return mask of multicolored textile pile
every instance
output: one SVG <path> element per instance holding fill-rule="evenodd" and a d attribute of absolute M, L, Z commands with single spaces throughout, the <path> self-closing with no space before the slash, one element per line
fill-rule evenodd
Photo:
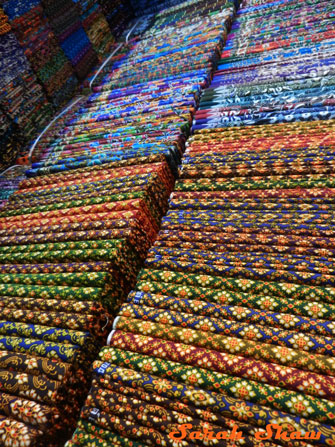
<path fill-rule="evenodd" d="M 85 168 L 68 174 L 46 176 L 22 181 L 18 190 L 0 211 L 0 284 L 4 323 L 0 323 L 0 348 L 11 352 L 8 369 L 5 363 L 2 368 L 11 379 L 4 390 L 17 410 L 11 412 L 0 405 L 0 415 L 4 414 L 4 422 L 0 426 L 0 432 L 8 426 L 7 445 L 15 446 L 15 437 L 29 441 L 28 445 L 53 445 L 50 439 L 57 439 L 61 446 L 70 435 L 91 380 L 90 366 L 107 337 L 112 319 L 108 313 L 117 309 L 134 283 L 136 275 L 157 232 L 160 216 L 166 211 L 168 198 L 175 180 L 163 155 L 112 163 L 103 167 Z M 41 357 L 53 360 L 47 367 L 54 371 L 62 370 L 55 377 L 47 376 L 43 369 L 34 371 L 26 377 L 25 373 L 30 363 L 43 365 L 46 361 Z M 14 367 L 18 353 L 29 354 L 29 360 L 23 370 Z M 29 408 L 36 409 L 28 419 L 23 416 Z M 21 433 L 17 433 L 16 426 L 20 427 Z M 8 371 L 14 370 L 13 376 Z M 34 376 L 41 376 L 41 381 Z"/>
<path fill-rule="evenodd" d="M 67 121 L 72 118 L 80 106 L 86 102 L 86 96 L 79 96 L 73 99 L 73 105 L 71 106 L 72 102 L 61 112 L 57 119 L 48 129 L 44 129 L 44 133 L 40 135 L 39 141 L 34 140 L 29 146 L 28 149 L 31 154 L 31 158 L 33 162 L 39 160 L 41 157 L 41 153 L 45 147 L 48 147 L 53 144 L 57 144 L 57 141 L 61 141 L 59 137 L 63 130 Z M 27 158 L 26 165 L 29 165 L 28 156 Z M 67 107 L 69 109 L 66 111 Z"/>
<path fill-rule="evenodd" d="M 30 446 L 52 445 L 51 436 L 63 441 L 68 435 L 90 385 L 75 433 L 65 447 L 152 446 L 317 447 L 335 445 L 334 303 L 335 287 L 333 254 L 335 122 L 333 118 L 333 1 L 245 0 L 222 52 L 234 11 L 233 1 L 197 2 L 189 1 L 157 13 L 147 34 L 131 43 L 130 53 L 116 54 L 88 99 L 80 102 L 39 141 L 34 162 L 25 179 L 0 209 L 0 310 L 4 317 L 0 325 L 1 372 L 0 433 L 14 447 L 16 435 Z M 221 439 L 207 440 L 191 434 L 195 431 L 221 433 Z M 167 204 L 193 122 L 193 132 L 186 149 L 176 186 Z M 107 343 L 94 362 L 91 382 L 89 364 L 108 335 Z M 56 366 L 57 376 L 45 373 L 45 358 Z M 186 437 L 178 441 L 168 436 L 173 432 Z M 287 435 L 273 438 L 278 427 Z M 270 423 L 273 431 L 266 440 L 265 431 Z"/>
<path fill-rule="evenodd" d="M 18 155 L 23 143 L 22 137 L 16 124 L 10 120 L 2 110 L 0 105 L 0 171 L 3 171 L 13 164 Z M 25 61 L 24 56 L 21 58 L 22 54 L 16 45 L 16 41 L 11 39 L 12 35 L 8 34 L 11 30 L 8 17 L 0 7 L 0 45 L 2 49 L 6 51 L 11 47 L 10 43 L 14 41 L 14 55 L 19 55 L 19 61 L 15 61 L 15 57 L 11 59 L 7 58 L 8 65 L 5 63 L 0 64 L 0 79 L 2 76 L 2 81 L 0 81 L 0 89 L 4 88 L 8 82 L 15 78 L 20 63 L 20 59 Z M 2 195 L 0 191 L 0 202 L 7 197 L 6 191 Z M 6 190 L 6 186 L 4 184 L 4 191 Z"/>
<path fill-rule="evenodd" d="M 50 274 L 46 265 L 40 267 L 40 273 L 31 273 L 37 270 L 36 266 L 21 266 L 27 269 L 24 274 L 17 274 L 12 266 L 1 264 L 1 284 L 0 311 L 2 315 L 0 342 L 1 349 L 0 362 L 0 388 L 0 435 L 2 444 L 8 446 L 62 446 L 72 429 L 83 397 L 86 393 L 89 385 L 87 372 L 96 353 L 97 347 L 105 335 L 108 317 L 102 307 L 86 298 L 79 292 L 83 290 L 89 295 L 89 288 L 95 290 L 98 282 L 103 280 L 103 273 L 80 273 L 74 269 L 71 273 Z M 65 294 L 69 295 L 67 299 L 63 299 Z"/>
<path fill-rule="evenodd" d="M 97 54 L 102 56 L 110 51 L 112 45 L 115 40 L 107 21 L 97 0 L 74 0 L 80 9 L 81 20 L 83 27 Z"/>
<path fill-rule="evenodd" d="M 334 381 L 333 296 L 335 291 L 332 273 L 331 225 L 332 189 L 331 165 L 324 159 L 330 157 L 335 135 L 335 124 L 331 120 L 320 123 L 300 123 L 245 128 L 244 132 L 233 129 L 195 135 L 183 163 L 182 175 L 170 200 L 170 208 L 158 237 L 139 276 L 136 288 L 122 307 L 109 339 L 110 347 L 103 348 L 96 363 L 92 388 L 81 414 L 73 445 L 87 445 L 88 432 L 96 445 L 104 445 L 102 440 L 114 440 L 110 431 L 150 445 L 172 445 L 167 434 L 176 430 L 181 421 L 201 431 L 209 424 L 214 431 L 231 431 L 236 424 L 243 433 L 244 441 L 235 445 L 259 445 L 254 434 L 269 423 L 277 423 L 290 430 L 320 432 L 320 440 L 312 444 L 329 445 L 334 441 L 332 386 Z M 301 440 L 289 443 L 267 443 L 263 445 L 301 445 Z M 316 153 L 320 163 L 310 164 L 307 159 Z M 271 150 L 271 160 L 262 158 Z M 194 445 L 186 439 L 182 445 Z"/>
<path fill-rule="evenodd" d="M 59 43 L 65 54 L 70 61 L 79 80 L 83 80 L 92 68 L 98 62 L 97 56 L 88 37 L 81 23 L 79 10 L 77 5 L 71 0 L 42 0 L 44 11 L 57 38 Z"/>
<path fill-rule="evenodd" d="M 0 384 L 4 402 L 9 402 L 8 406 L 0 405 L 0 434 L 8 446 L 15 446 L 19 438 L 20 445 L 39 446 L 64 445 L 65 438 L 69 438 L 91 380 L 90 367 L 111 328 L 112 319 L 108 310 L 115 312 L 129 290 L 158 229 L 159 218 L 166 211 L 168 198 L 175 180 L 163 155 L 159 155 L 132 159 L 61 174 L 41 176 L 21 182 L 19 189 L 0 210 L 0 307 L 3 317 L 0 327 L 0 347 L 3 351 L 0 356 L 0 361 L 3 379 Z"/>
<path fill-rule="evenodd" d="M 54 112 L 52 105 L 48 101 L 34 74 L 30 71 L 21 71 L 21 74 L 17 74 L 16 78 L 7 84 L 3 85 L 0 91 L 0 106 L 9 118 L 16 123 L 26 143 L 33 138 L 50 120 Z M 8 57 L 4 57 L 5 62 Z"/>
<path fill-rule="evenodd" d="M 333 96 L 334 86 L 334 56 L 335 20 L 333 12 L 334 3 L 316 0 L 309 0 L 305 2 L 293 1 L 277 2 L 241 9 L 235 22 L 210 89 L 205 93 L 196 116 L 195 130 L 202 128 L 259 124 L 272 124 L 278 122 L 304 121 L 330 119 L 335 119 L 335 104 Z"/>
<path fill-rule="evenodd" d="M 331 70 L 333 29 L 327 30 L 332 2 L 286 0 L 259 4 L 254 0 L 241 10 L 223 55 L 236 58 L 221 62 L 211 88 L 204 93 L 194 124 L 194 134 L 189 141 L 175 189 L 170 198 L 170 207 L 156 241 L 150 250 L 136 285 L 116 318 L 106 346 L 95 363 L 92 385 L 73 438 L 65 446 L 187 446 L 202 445 L 283 447 L 328 446 L 335 444 L 334 405 L 334 297 L 335 287 L 332 238 L 333 234 L 335 122 L 332 118 Z M 194 435 L 193 431 L 204 432 L 221 433 L 221 438 L 210 441 Z M 168 436 L 173 432 L 184 438 L 177 441 Z M 304 59 L 297 56 L 300 51 L 310 55 Z M 268 424 L 274 424 L 270 433 L 266 432 Z M 287 435 L 274 437 L 279 430 Z M 181 433 L 180 424 L 188 424 Z"/>
<path fill-rule="evenodd" d="M 79 262 L 74 248 L 69 241 L 84 239 L 76 231 L 56 233 L 57 222 L 62 220 L 64 231 L 66 226 L 58 210 L 58 219 L 41 219 L 41 214 L 32 214 L 32 207 L 37 205 L 37 199 L 22 199 L 24 181 L 17 196 L 13 194 L 23 177 L 0 178 L 1 203 L 0 214 L 0 312 L 2 316 L 0 323 L 0 444 L 7 446 L 36 446 L 61 447 L 72 432 L 81 406 L 90 384 L 89 373 L 91 364 L 110 329 L 112 318 L 106 308 L 101 305 L 102 297 L 113 296 L 113 287 L 109 288 L 110 271 L 108 262 Z M 47 242 L 65 240 L 72 254 L 65 254 L 63 246 Z M 55 249 L 51 257 L 49 250 L 52 245 Z M 42 196 L 43 206 L 48 202 Z M 74 262 L 69 261 L 75 256 Z"/>
<path fill-rule="evenodd" d="M 9 17 L 12 28 L 17 38 L 20 43 L 29 62 L 40 83 L 44 88 L 49 98 L 57 107 L 65 101 L 70 99 L 77 84 L 71 64 L 58 44 L 57 40 L 51 29 L 43 11 L 40 1 L 36 0 L 30 0 L 18 3 L 17 0 L 7 0 L 4 4 L 4 8 Z"/>
<path fill-rule="evenodd" d="M 1 121 L 1 131 L 4 138 L 2 143 L 3 147 L 11 148 L 12 143 L 7 147 L 8 140 L 13 140 L 14 147 L 13 152 L 4 154 L 4 159 L 11 162 L 17 154 L 17 150 L 22 138 L 26 141 L 31 140 L 41 127 L 50 120 L 53 113 L 53 109 L 51 105 L 47 100 L 45 95 L 35 76 L 32 72 L 28 61 L 19 43 L 10 28 L 8 18 L 2 9 L 0 9 L 0 16 L 2 25 L 0 35 L 0 51 L 2 56 L 0 60 L 0 108 L 2 116 Z"/>

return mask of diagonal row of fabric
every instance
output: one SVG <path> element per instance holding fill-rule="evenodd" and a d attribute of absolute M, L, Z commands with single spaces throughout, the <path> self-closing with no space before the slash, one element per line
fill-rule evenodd
<path fill-rule="evenodd" d="M 193 134 L 188 142 L 180 173 L 158 236 L 146 259 L 133 290 L 119 312 L 105 346 L 94 363 L 93 380 L 75 433 L 66 446 L 192 446 L 196 445 L 290 447 L 330 446 L 335 444 L 335 411 L 334 238 L 334 144 L 335 140 L 334 101 L 334 1 L 300 0 L 246 0 L 239 10 L 211 85 L 203 94 L 193 122 Z M 205 437 L 206 430 L 218 434 L 210 439 Z"/>
<path fill-rule="evenodd" d="M 0 444 L 12 447 L 46 447 L 61 446 L 70 438 L 91 383 L 92 365 L 112 328 L 113 319 L 136 282 L 136 277 L 157 235 L 161 218 L 166 212 L 182 155 L 202 89 L 208 87 L 235 11 L 234 3 L 223 0 L 208 3 L 204 0 L 186 2 L 160 12 L 146 34 L 132 43 L 129 52 L 115 55 L 109 68 L 94 88 L 94 93 L 61 118 L 38 142 L 34 156 L 36 160 L 15 192 L 7 198 L 0 211 Z M 123 445 L 134 445 L 120 435 Z"/>

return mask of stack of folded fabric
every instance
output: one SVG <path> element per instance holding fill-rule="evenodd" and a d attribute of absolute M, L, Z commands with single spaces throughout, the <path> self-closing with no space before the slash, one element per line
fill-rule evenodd
<path fill-rule="evenodd" d="M 26 0 L 18 4 L 17 0 L 7 0 L 4 4 L 4 8 L 9 17 L 12 28 L 26 55 L 39 81 L 44 88 L 50 100 L 57 106 L 61 104 L 72 96 L 77 83 L 71 64 L 58 44 L 57 40 L 52 31 L 44 14 L 40 0 Z"/>
<path fill-rule="evenodd" d="M 80 80 L 84 79 L 91 69 L 97 62 L 97 56 L 90 41 L 87 36 L 80 20 L 80 14 L 77 5 L 71 0 L 42 0 L 44 11 L 57 38 L 59 43 L 65 54 L 72 64 L 75 73 Z"/>
<path fill-rule="evenodd" d="M 51 175 L 22 181 L 17 192 L 11 195 L 0 211 L 0 311 L 3 317 L 0 323 L 0 347 L 3 351 L 0 356 L 2 403 L 0 407 L 0 435 L 5 432 L 6 445 L 14 446 L 17 438 L 32 446 L 54 446 L 52 439 L 58 439 L 56 445 L 62 446 L 73 430 L 83 398 L 87 393 L 91 379 L 90 366 L 107 337 L 112 319 L 108 313 L 115 313 L 133 284 L 148 249 L 156 236 L 161 215 L 166 212 L 167 202 L 174 180 L 167 162 L 161 155 L 112 164 L 99 168 L 78 170 L 67 175 Z"/>
<path fill-rule="evenodd" d="M 66 447 L 118 445 L 155 446 L 159 445 L 184 446 L 203 445 L 289 447 L 334 445 L 335 441 L 334 400 L 335 371 L 333 358 L 335 351 L 334 301 L 335 291 L 333 236 L 334 232 L 335 120 L 329 120 L 332 112 L 332 36 L 327 30 L 331 2 L 286 0 L 275 2 L 246 1 L 234 28 L 245 22 L 245 40 L 239 32 L 230 39 L 227 51 L 234 60 L 221 62 L 211 90 L 205 92 L 183 162 L 180 179 L 170 199 L 170 207 L 157 239 L 150 251 L 135 288 L 121 308 L 105 347 L 94 364 L 93 383 L 74 436 Z M 207 430 L 222 434 L 220 439 L 211 441 L 201 438 Z M 282 49 L 277 49 L 280 41 L 293 52 L 287 61 Z M 298 54 L 303 47 L 309 55 L 304 61 Z M 179 440 L 168 437 L 173 431 Z M 181 432 L 179 424 L 189 424 Z"/>
<path fill-rule="evenodd" d="M 207 82 L 217 61 L 218 53 L 225 37 L 226 27 L 232 16 L 232 3 L 229 1 L 230 8 L 222 1 L 213 2 L 209 7 L 205 0 L 196 3 L 187 2 L 187 7 L 183 4 L 181 20 L 177 21 L 173 7 L 170 15 L 166 15 L 164 23 L 162 23 L 162 14 L 158 14 L 154 24 L 143 37 L 140 41 L 135 44 L 127 60 L 115 65 L 114 70 L 111 75 L 106 77 L 96 91 L 102 91 L 143 83 L 148 80 L 165 79 L 181 76 L 187 77 L 192 74 L 205 75 Z M 184 23 L 187 16 L 187 25 Z"/>
<path fill-rule="evenodd" d="M 2 111 L 10 121 L 16 123 L 18 130 L 26 142 L 31 140 L 41 127 L 51 119 L 53 110 L 35 76 L 32 72 L 28 61 L 20 45 L 12 31 L 8 30 L 8 22 L 1 8 L 0 15 L 4 24 L 3 33 L 0 33 L 0 46 L 2 56 L 0 62 L 0 107 Z M 20 138 L 18 134 L 17 138 L 19 143 Z M 13 128 L 11 124 L 11 126 L 10 134 Z"/>
<path fill-rule="evenodd" d="M 22 246 L 17 246 L 10 248 L 5 260 L 15 262 L 24 254 L 28 262 L 68 262 L 76 261 L 89 262 L 98 261 L 104 265 L 109 263 L 111 271 L 110 287 L 113 292 L 101 299 L 108 300 L 104 304 L 112 310 L 116 308 L 133 282 L 140 265 L 157 232 L 161 215 L 166 211 L 168 197 L 172 189 L 174 180 L 169 167 L 163 155 L 135 158 L 110 163 L 102 167 L 96 166 L 79 169 L 73 172 L 41 176 L 23 181 L 17 193 L 12 196 L 0 214 L 10 227 L 20 228 Z M 42 223 L 35 227 L 42 218 Z"/>
<path fill-rule="evenodd" d="M 104 309 L 93 301 L 91 297 L 104 290 L 102 286 L 108 273 L 95 272 L 87 265 L 74 264 L 70 271 L 66 264 L 53 265 L 47 264 L 22 264 L 12 265 L 1 262 L 0 269 L 0 311 L 1 315 L 0 332 L 0 377 L 0 433 L 2 445 L 11 446 L 62 446 L 71 431 L 79 410 L 81 401 L 87 392 L 89 381 L 87 375 L 92 359 L 96 356 L 97 347 L 105 336 L 110 318 Z M 1 243 L 7 243 L 6 236 L 1 236 Z M 1 230 L 2 234 L 8 234 L 6 230 Z M 2 250 L 9 246 L 1 245 Z"/>
<path fill-rule="evenodd" d="M 13 163 L 17 157 L 22 146 L 22 137 L 19 132 L 18 126 L 6 116 L 4 112 L 0 108 L 0 171 L 3 171 Z M 0 63 L 0 75 L 3 79 L 0 82 L 0 89 L 5 87 L 7 83 L 14 79 L 19 69 L 20 60 L 19 61 L 8 59 Z M 2 8 L 0 8 L 0 46 L 4 46 L 7 51 L 10 47 L 10 44 L 12 35 L 8 34 L 11 30 L 8 17 L 4 12 Z M 18 55 L 19 59 L 22 55 L 14 39 L 13 41 L 15 45 L 13 54 Z M 23 56 L 21 60 L 25 60 Z M 3 195 L 0 199 L 3 200 Z"/>
<path fill-rule="evenodd" d="M 334 83 L 334 42 L 335 36 L 333 6 L 333 2 L 314 0 L 306 2 L 290 1 L 269 3 L 241 9 L 222 55 L 222 60 L 214 77 L 211 87 L 205 94 L 196 117 L 195 129 L 225 126 L 235 126 L 257 124 L 271 124 L 277 122 L 306 121 L 335 118 L 335 101 L 333 97 Z"/>
<path fill-rule="evenodd" d="M 82 25 L 88 37 L 92 44 L 94 50 L 101 56 L 109 52 L 112 45 L 115 40 L 107 21 L 97 0 L 74 0 L 80 9 L 80 12 Z"/>
<path fill-rule="evenodd" d="M 170 208 L 158 237 L 139 276 L 136 287 L 120 311 L 109 339 L 110 346 L 101 351 L 99 361 L 95 362 L 93 383 L 71 446 L 99 445 L 97 440 L 118 441 L 118 435 L 149 445 L 173 445 L 167 434 L 178 430 L 179 422 L 191 424 L 188 434 L 195 429 L 202 431 L 209 425 L 214 432 L 231 431 L 236 424 L 245 439 L 235 445 L 259 445 L 254 433 L 270 424 L 279 424 L 286 430 L 319 432 L 321 438 L 312 444 L 331 445 L 335 439 L 333 421 L 334 401 L 334 312 L 333 297 L 335 293 L 332 254 L 334 168 L 335 121 L 318 123 L 298 123 L 225 130 L 196 134 L 187 151 L 180 179 L 170 201 Z M 301 441 L 277 442 L 270 438 L 268 446 L 283 445 L 302 446 Z M 182 445 L 193 445 L 188 436 Z M 97 444 L 88 444 L 93 437 Z"/>
<path fill-rule="evenodd" d="M 65 125 L 68 120 L 72 119 L 76 111 L 86 100 L 85 96 L 84 96 L 74 98 L 72 103 L 71 103 L 65 108 L 69 110 L 63 110 L 59 115 L 57 120 L 51 125 L 44 132 L 40 137 L 38 141 L 35 140 L 29 145 L 28 150 L 31 154 L 31 161 L 36 161 L 41 159 L 43 150 L 51 145 L 55 145 L 59 142 L 61 142 L 61 137 L 59 136 L 62 132 Z M 29 165 L 28 156 L 26 162 L 23 164 Z"/>
<path fill-rule="evenodd" d="M 134 13 L 129 0 L 99 0 L 99 3 L 102 9 L 102 11 L 108 22 L 113 34 L 115 38 L 118 38 L 126 27 L 128 22 L 132 18 Z"/>
<path fill-rule="evenodd" d="M 19 129 L 23 137 L 26 142 L 30 141 L 50 120 L 53 114 L 54 110 L 52 106 L 48 101 L 34 74 L 29 69 L 26 71 L 22 71 L 10 82 L 2 86 L 0 90 L 0 105 L 2 109 L 10 119 L 17 123 Z M 6 56 L 3 58 L 6 63 Z"/>

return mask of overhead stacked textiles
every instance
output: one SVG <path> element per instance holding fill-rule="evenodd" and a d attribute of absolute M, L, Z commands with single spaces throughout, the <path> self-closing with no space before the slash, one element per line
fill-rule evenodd
<path fill-rule="evenodd" d="M 50 100 L 57 106 L 72 97 L 73 93 L 78 81 L 74 75 L 72 67 L 69 61 L 60 47 L 55 36 L 51 30 L 48 22 L 44 14 L 40 0 L 26 0 L 17 2 L 17 0 L 8 0 L 4 2 L 4 8 L 10 19 L 10 23 L 17 38 L 24 50 L 26 56 L 39 81 L 43 86 Z"/>
<path fill-rule="evenodd" d="M 118 38 L 122 33 L 130 19 L 132 18 L 134 13 L 129 0 L 99 0 L 100 5 L 103 13 L 107 20 L 115 38 Z"/>
<path fill-rule="evenodd" d="M 83 398 L 87 394 L 90 381 L 90 367 L 111 328 L 112 319 L 108 311 L 117 306 L 135 278 L 135 274 L 157 228 L 156 219 L 164 200 L 166 210 L 167 198 L 172 189 L 173 179 L 165 161 L 157 159 L 152 165 L 136 166 L 130 161 L 126 167 L 112 170 L 110 165 L 103 170 L 76 171 L 75 175 L 42 177 L 32 180 L 24 180 L 16 194 L 12 194 L 0 213 L 0 312 L 2 316 L 0 323 L 0 437 L 6 446 L 62 446 L 73 430 Z M 133 192 L 134 200 L 126 200 L 128 191 Z"/>
<path fill-rule="evenodd" d="M 83 80 L 97 62 L 97 57 L 96 53 L 92 47 L 92 45 L 85 32 L 81 22 L 78 6 L 71 0 L 42 0 L 45 12 L 49 20 L 51 26 L 58 39 L 59 43 L 65 54 L 70 61 L 79 80 Z"/>
<path fill-rule="evenodd" d="M 45 123 L 49 121 L 52 115 L 53 110 L 35 76 L 32 72 L 28 61 L 14 34 L 10 30 L 7 17 L 0 8 L 0 16 L 2 25 L 0 33 L 0 47 L 2 56 L 0 62 L 0 107 L 2 111 L 10 121 L 16 123 L 19 134 L 14 131 L 14 125 L 7 126 L 5 118 L 1 118 L 2 125 L 2 129 L 8 130 L 7 138 L 14 132 L 13 139 L 17 138 L 17 145 L 20 140 L 20 134 L 25 141 L 29 141 Z"/>
<path fill-rule="evenodd" d="M 107 21 L 97 0 L 74 0 L 80 9 L 81 20 L 83 27 L 97 54 L 102 56 L 109 51 L 114 41 L 115 40 Z"/>
<path fill-rule="evenodd" d="M 251 15 L 259 10 L 259 21 L 256 28 L 250 23 L 250 45 L 266 48 L 266 39 L 273 33 L 273 42 L 290 41 L 295 52 L 305 46 L 312 57 L 304 59 L 306 66 L 314 64 L 319 75 L 309 79 L 298 74 L 304 72 L 302 59 L 297 58 L 288 65 L 296 77 L 290 76 L 286 85 L 287 65 L 279 65 L 263 86 L 262 73 L 244 78 L 243 66 L 249 76 L 249 53 L 239 59 L 239 76 L 218 74 L 213 83 L 222 104 L 221 117 L 206 92 L 201 103 L 207 114 L 197 114 L 194 135 L 190 140 L 182 165 L 181 176 L 170 199 L 170 207 L 154 246 L 150 251 L 135 288 L 121 308 L 108 339 L 109 346 L 102 349 L 94 366 L 93 383 L 74 436 L 66 447 L 121 445 L 151 446 L 164 445 L 192 446 L 197 445 L 288 447 L 330 446 L 335 443 L 334 409 L 335 354 L 334 299 L 335 294 L 333 237 L 334 229 L 334 190 L 335 120 L 329 120 L 332 105 L 323 57 L 315 48 L 319 45 L 316 29 L 326 29 L 321 15 L 304 36 L 293 40 L 301 22 L 334 3 L 288 1 L 270 3 L 260 9 L 252 0 L 254 6 L 241 11 L 236 28 Z M 190 436 L 195 430 L 204 434 L 209 427 L 215 433 L 228 432 L 217 441 Z M 181 436 L 180 424 L 190 424 L 184 430 L 185 438 L 175 442 L 167 435 L 172 432 Z M 238 104 L 239 100 L 252 104 L 251 118 Z M 260 114 L 270 106 L 274 124 L 266 125 L 268 117 Z M 271 48 L 258 58 L 276 57 L 278 51 Z M 226 437 L 236 435 L 236 426 L 243 438 L 233 442 Z M 275 11 L 276 21 L 284 26 L 275 25 L 270 21 L 272 7 Z M 280 115 L 280 95 L 287 87 L 289 97 L 282 96 L 282 115 Z M 286 111 L 290 96 L 292 105 L 290 124 Z M 325 33 L 322 44 L 331 45 L 330 34 Z M 264 433 L 268 424 L 274 424 L 267 440 Z M 297 98 L 301 98 L 304 115 L 300 113 Z M 233 45 L 239 51 L 239 40 L 236 34 Z M 217 119 L 217 125 L 211 117 L 211 108 Z M 263 431 L 263 442 L 255 434 Z M 249 46 L 242 40 L 243 51 Z M 282 73 L 282 84 L 276 82 Z M 327 55 L 331 59 L 331 47 Z"/>
<path fill-rule="evenodd" d="M 120 311 L 109 339 L 110 346 L 103 349 L 94 365 L 95 372 L 91 390 L 82 412 L 73 445 L 92 445 L 83 441 L 86 432 L 106 440 L 113 439 L 108 430 L 142 441 L 146 445 L 158 445 L 157 439 L 170 443 L 162 434 L 176 431 L 180 422 L 191 424 L 189 432 L 210 426 L 215 432 L 232 430 L 236 424 L 245 439 L 235 445 L 259 446 L 254 434 L 269 424 L 280 424 L 283 430 L 320 433 L 320 438 L 304 445 L 332 445 L 335 439 L 333 416 L 334 408 L 334 288 L 332 239 L 333 223 L 333 165 L 335 126 L 333 120 L 315 123 L 299 123 L 252 127 L 196 134 L 190 144 L 183 164 L 181 177 L 170 200 L 170 208 L 158 237 L 139 276 L 136 287 Z M 265 446 L 302 446 L 302 441 L 274 440 L 274 435 Z M 182 445 L 194 445 L 187 437 Z M 135 428 L 142 436 L 133 436 Z M 220 441 L 219 445 L 230 445 Z"/>

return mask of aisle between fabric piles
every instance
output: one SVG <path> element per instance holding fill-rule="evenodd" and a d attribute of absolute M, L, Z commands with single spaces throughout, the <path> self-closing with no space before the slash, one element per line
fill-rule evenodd
<path fill-rule="evenodd" d="M 13 447 L 19 438 L 32 446 L 44 445 L 53 446 L 52 437 L 59 446 L 74 428 L 74 420 L 91 382 L 90 364 L 107 338 L 113 319 L 135 282 L 148 250 L 156 238 L 161 218 L 165 214 L 201 90 L 208 86 L 234 13 L 233 3 L 219 0 L 209 7 L 205 1 L 187 3 L 189 22 L 179 21 L 174 11 L 165 17 L 165 46 L 161 46 L 164 27 L 159 17 L 147 35 L 133 45 L 131 53 L 121 59 L 116 55 L 110 70 L 92 94 L 45 133 L 36 146 L 36 155 L 39 159 L 27 173 L 27 177 L 0 210 L 0 291 L 4 320 L 0 325 L 0 348 L 5 351 L 3 371 L 16 370 L 4 383 L 4 397 L 14 405 L 0 406 L 2 417 L 0 429 L 6 430 L 6 442 Z M 46 376 L 49 382 L 42 385 L 48 392 L 42 393 L 35 377 L 46 379 L 42 358 L 57 370 L 63 367 L 56 377 Z M 28 407 L 34 410 L 29 418 L 24 418 Z"/>
<path fill-rule="evenodd" d="M 181 174 L 169 201 L 169 210 L 134 288 L 115 320 L 106 346 L 95 363 L 92 386 L 83 408 L 76 432 L 67 447 L 90 446 L 231 445 L 230 440 L 213 441 L 190 437 L 192 430 L 232 433 L 236 425 L 245 439 L 233 441 L 236 446 L 292 447 L 333 445 L 335 441 L 334 414 L 334 303 L 335 289 L 333 236 L 334 232 L 334 165 L 335 123 L 333 119 L 332 80 L 333 39 L 331 30 L 333 2 L 291 0 L 276 2 L 246 0 L 235 22 L 212 85 L 202 96 L 182 165 Z M 259 430 L 265 431 L 269 424 L 279 425 L 288 436 L 274 438 L 276 430 L 261 442 L 257 437 Z M 185 438 L 177 442 L 168 436 L 184 423 L 188 425 Z M 312 433 L 313 437 L 302 439 L 306 433 Z"/>

